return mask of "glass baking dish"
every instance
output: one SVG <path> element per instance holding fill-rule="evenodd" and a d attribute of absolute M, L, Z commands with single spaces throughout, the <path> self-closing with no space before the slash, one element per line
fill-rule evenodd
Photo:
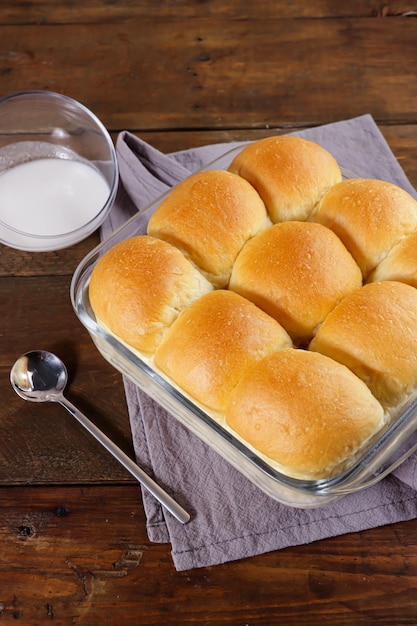
<path fill-rule="evenodd" d="M 73 276 L 70 291 L 72 305 L 77 316 L 88 331 L 95 345 L 104 358 L 177 419 L 268 495 L 284 505 L 300 508 L 315 508 L 323 506 L 347 494 L 363 490 L 381 480 L 395 469 L 417 449 L 417 399 L 410 402 L 387 428 L 369 446 L 348 470 L 332 478 L 321 480 L 301 480 L 289 477 L 279 471 L 257 452 L 223 426 L 201 407 L 151 367 L 147 360 L 97 323 L 89 301 L 89 280 L 95 264 L 104 253 L 118 242 L 132 236 L 146 234 L 148 220 L 168 191 L 134 216 L 88 254 L 78 266 Z M 243 148 L 243 144 L 235 147 L 202 169 L 226 169 L 234 157 Z M 351 173 L 342 169 L 343 178 L 353 177 Z"/>

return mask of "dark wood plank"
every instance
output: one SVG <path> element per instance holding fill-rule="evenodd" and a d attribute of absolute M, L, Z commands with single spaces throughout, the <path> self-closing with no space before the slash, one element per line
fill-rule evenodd
<path fill-rule="evenodd" d="M 16 358 L 31 349 L 44 349 L 53 351 L 65 361 L 69 374 L 68 397 L 129 455 L 133 457 L 130 428 L 121 376 L 98 352 L 86 331 L 73 312 L 69 297 L 69 277 L 48 276 L 35 278 L 1 278 L 0 312 L 2 345 L 0 360 L 0 396 L 2 400 L 0 421 L 0 484 L 79 483 L 109 481 L 133 481 L 129 474 L 59 405 L 23 402 L 14 392 L 9 382 L 9 371 Z"/>
<path fill-rule="evenodd" d="M 57 275 L 69 276 L 73 274 L 77 266 L 82 260 L 100 241 L 98 231 L 82 242 L 62 250 L 50 252 L 29 252 L 13 249 L 0 244 L 0 276 L 18 276 Z"/>
<path fill-rule="evenodd" d="M 251 21 L 208 19 L 140 20 L 113 24 L 75 25 L 2 26 L 0 32 L 4 53 L 0 60 L 0 73 L 8 79 L 2 82 L 2 93 L 23 89 L 49 89 L 66 93 L 92 108 L 110 130 L 130 129 L 135 130 L 259 128 L 314 125 L 370 112 L 379 123 L 414 123 L 416 119 L 417 82 L 410 79 L 410 70 L 417 57 L 416 21 L 411 19 L 343 19 L 255 20 Z"/>
<path fill-rule="evenodd" d="M 0 391 L 4 407 L 1 412 L 0 423 L 0 439 L 2 443 L 0 453 L 0 485 L 28 484 L 71 484 L 136 482 L 119 463 L 58 404 L 26 403 L 15 395 L 8 382 L 9 367 L 1 367 L 0 372 L 1 376 Z M 112 368 L 106 373 L 106 366 L 95 369 L 79 365 L 76 377 L 82 381 L 77 384 L 72 382 L 67 393 L 68 397 L 121 448 L 132 458 L 134 457 L 121 377 Z M 36 346 L 41 349 L 48 346 L 41 343 Z"/>
<path fill-rule="evenodd" d="M 405 16 L 414 14 L 415 4 L 409 1 L 398 1 L 387 4 L 370 0 L 351 0 L 348 4 L 336 2 L 332 0 L 316 0 L 287 2 L 280 0 L 271 3 L 266 0 L 232 0 L 208 2 L 197 2 L 186 0 L 180 3 L 167 0 L 156 2 L 152 0 L 128 0 L 113 2 L 103 2 L 99 0 L 90 0 L 86 2 L 79 0 L 60 2 L 53 0 L 33 0 L 29 3 L 24 0 L 4 0 L 1 7 L 0 22 L 8 24 L 83 23 L 103 23 L 151 17 L 161 19 L 175 20 L 179 17 L 190 19 L 204 17 L 219 17 L 223 19 L 271 19 L 344 17 L 349 16 L 372 17 Z"/>
<path fill-rule="evenodd" d="M 229 564 L 178 573 L 173 568 L 169 545 L 150 544 L 145 533 L 143 512 L 138 491 L 134 486 L 102 487 L 0 488 L 0 541 L 2 548 L 0 563 L 0 618 L 3 623 L 33 626 L 51 622 L 58 625 L 111 626 L 122 623 L 150 626 L 172 625 L 267 626 L 290 624 L 301 626 L 370 626 L 398 626 L 415 623 L 415 607 L 417 600 L 417 557 L 416 522 L 407 522 L 292 548 Z"/>

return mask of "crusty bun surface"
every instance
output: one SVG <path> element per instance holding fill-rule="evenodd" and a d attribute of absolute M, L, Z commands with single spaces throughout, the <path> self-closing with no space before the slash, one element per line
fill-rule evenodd
<path fill-rule="evenodd" d="M 89 288 L 90 303 L 98 321 L 105 324 L 109 330 L 145 355 L 151 356 L 166 330 L 176 318 L 181 310 L 188 307 L 195 299 L 212 290 L 212 286 L 205 278 L 184 256 L 179 250 L 165 242 L 144 235 L 127 239 L 113 246 L 99 259 L 92 272 Z"/>
<path fill-rule="evenodd" d="M 252 301 L 274 318 L 288 331 L 296 345 L 310 342 L 316 328 L 343 297 L 362 286 L 362 274 L 357 264 L 336 235 L 329 229 L 319 224 L 307 222 L 287 221 L 273 226 L 259 234 L 245 244 L 236 261 L 232 272 L 229 288 Z"/>
<path fill-rule="evenodd" d="M 251 368 L 232 392 L 226 411 L 226 422 L 235 432 L 252 446 L 281 466 L 283 472 L 293 477 L 305 479 L 323 479 L 339 473 L 352 464 L 359 452 L 384 425 L 384 411 L 363 382 L 344 366 L 320 354 L 297 349 L 288 349 L 267 357 Z"/>
<path fill-rule="evenodd" d="M 417 383 L 417 289 L 403 283 L 392 281 L 383 281 L 376 283 L 369 283 L 346 298 L 331 312 L 319 329 L 309 348 L 326 355 L 349 367 L 356 375 L 362 379 L 387 410 L 391 410 L 405 402 L 416 391 Z"/>
<path fill-rule="evenodd" d="M 148 226 L 148 234 L 166 241 L 178 247 L 206 276 L 217 288 L 226 286 L 229 279 L 232 266 L 239 251 L 247 240 L 271 224 L 266 212 L 265 206 L 259 195 L 249 183 L 238 176 L 223 170 L 209 170 L 192 175 L 177 185 L 162 202 L 151 217 Z"/>
<path fill-rule="evenodd" d="M 272 136 L 254 142 L 246 146 L 233 160 L 228 169 L 249 181 L 255 188 L 264 201 L 272 221 L 277 222 L 289 220 L 306 220 L 325 191 L 330 187 L 342 179 L 340 168 L 332 155 L 318 144 L 296 136 Z"/>
<path fill-rule="evenodd" d="M 388 254 L 377 266 L 368 278 L 368 282 L 375 282 L 383 280 L 390 280 L 403 282 L 417 288 L 417 232 L 414 232 L 401 240 L 398 244 L 393 247 Z"/>
<path fill-rule="evenodd" d="M 157 367 L 183 389 L 202 404 L 215 411 L 223 411 L 228 395 L 249 367 L 266 355 L 278 350 L 292 346 L 291 340 L 286 332 L 277 322 L 251 303 L 237 294 L 226 290 L 216 290 L 198 299 L 180 315 L 168 331 L 156 352 L 154 360 Z"/>
<path fill-rule="evenodd" d="M 417 229 L 417 201 L 403 189 L 393 184 L 378 179 L 347 179 L 329 189 L 323 197 L 314 216 L 314 220 L 332 229 L 341 239 L 360 267 L 365 278 L 400 240 Z"/>

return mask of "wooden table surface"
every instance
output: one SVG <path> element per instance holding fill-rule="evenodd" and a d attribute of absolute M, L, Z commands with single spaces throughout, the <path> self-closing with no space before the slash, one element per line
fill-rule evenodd
<path fill-rule="evenodd" d="M 8 380 L 10 367 L 19 355 L 33 348 L 51 349 L 65 359 L 71 377 L 67 395 L 129 454 L 133 455 L 126 404 L 120 375 L 102 358 L 72 311 L 69 296 L 70 278 L 80 260 L 99 240 L 97 233 L 80 244 L 59 252 L 27 253 L 0 246 L 0 623 L 39 626 L 45 624 L 96 626 L 187 624 L 232 626 L 310 625 L 397 625 L 417 623 L 417 520 L 344 536 L 218 566 L 177 573 L 172 564 L 169 546 L 149 543 L 139 488 L 132 478 L 58 405 L 26 404 L 13 393 Z M 291 2 L 280 0 L 160 0 L 2 0 L 0 8 L 0 96 L 23 89 L 44 89 L 60 92 L 81 101 L 98 115 L 114 137 L 125 128 L 167 152 L 214 142 L 263 137 L 275 129 L 299 129 L 371 113 L 412 183 L 417 187 L 417 2 L 398 2 L 310 0 Z"/>

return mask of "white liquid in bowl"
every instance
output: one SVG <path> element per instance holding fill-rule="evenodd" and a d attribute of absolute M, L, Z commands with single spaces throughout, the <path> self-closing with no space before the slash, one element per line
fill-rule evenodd
<path fill-rule="evenodd" d="M 54 243 L 60 245 L 62 236 L 81 228 L 92 220 L 103 208 L 109 196 L 109 187 L 105 179 L 97 170 L 85 163 L 68 159 L 52 158 L 42 158 L 21 164 L 6 170 L 0 174 L 0 238 L 10 245 L 25 249 L 54 249 Z"/>

